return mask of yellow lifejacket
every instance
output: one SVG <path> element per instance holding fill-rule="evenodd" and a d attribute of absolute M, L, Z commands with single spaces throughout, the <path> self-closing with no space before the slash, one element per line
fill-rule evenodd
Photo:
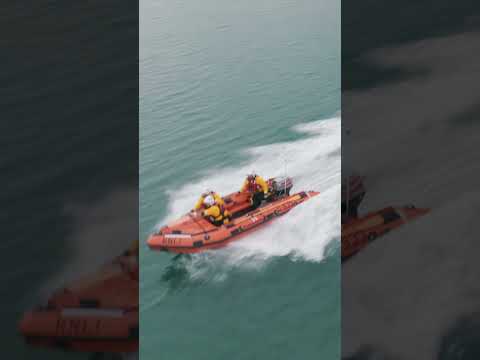
<path fill-rule="evenodd" d="M 203 211 L 203 216 L 213 219 L 215 222 L 224 221 L 228 222 L 228 218 L 230 215 L 229 211 L 227 210 L 222 206 L 216 205 L 214 205 Z"/>
<path fill-rule="evenodd" d="M 249 191 L 253 193 L 259 191 L 263 191 L 265 195 L 266 194 L 267 194 L 269 190 L 267 182 L 260 176 L 256 175 L 254 180 L 251 181 L 247 179 L 245 180 L 243 185 L 241 189 L 241 192 Z"/>
<path fill-rule="evenodd" d="M 220 206 L 224 206 L 224 201 L 222 197 L 217 193 L 215 192 L 210 193 L 202 194 L 195 205 L 194 209 L 197 210 L 201 209 L 203 206 L 204 198 L 205 200 L 206 196 L 211 195 L 214 197 L 215 203 L 215 204 Z"/>

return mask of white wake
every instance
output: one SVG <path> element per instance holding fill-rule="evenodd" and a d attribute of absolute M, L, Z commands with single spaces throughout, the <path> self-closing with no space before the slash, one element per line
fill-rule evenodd
<path fill-rule="evenodd" d="M 293 191 L 312 190 L 320 191 L 320 195 L 309 200 L 254 234 L 235 242 L 220 250 L 210 251 L 195 255 L 189 263 L 193 276 L 202 276 L 203 271 L 214 273 L 212 269 L 220 266 L 239 267 L 262 267 L 271 257 L 288 256 L 293 260 L 299 260 L 320 262 L 327 254 L 329 244 L 340 239 L 340 192 L 341 158 L 340 150 L 341 142 L 340 116 L 297 126 L 293 129 L 307 136 L 296 141 L 267 145 L 247 150 L 248 161 L 239 167 L 215 170 L 215 176 L 205 176 L 195 183 L 188 184 L 170 194 L 168 216 L 160 221 L 158 227 L 190 210 L 200 194 L 208 188 L 217 191 L 222 195 L 230 193 L 239 189 L 247 173 L 253 170 L 267 178 L 284 175 L 286 166 L 287 174 L 295 179 Z M 216 276 L 222 277 L 218 271 Z"/>

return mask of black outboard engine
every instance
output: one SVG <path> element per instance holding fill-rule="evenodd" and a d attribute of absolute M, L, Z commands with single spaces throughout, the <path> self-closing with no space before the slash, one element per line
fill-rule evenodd
<path fill-rule="evenodd" d="M 275 199 L 284 196 L 288 196 L 290 195 L 290 191 L 293 186 L 293 182 L 292 178 L 288 177 L 278 177 L 271 179 L 269 182 L 269 186 L 271 190 L 272 196 Z"/>

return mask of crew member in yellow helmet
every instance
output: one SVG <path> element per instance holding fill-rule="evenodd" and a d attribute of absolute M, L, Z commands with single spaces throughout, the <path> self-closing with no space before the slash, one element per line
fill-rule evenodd
<path fill-rule="evenodd" d="M 204 201 L 207 196 L 211 195 L 214 199 L 216 204 L 220 206 L 224 206 L 224 201 L 222 197 L 217 193 L 213 191 L 209 190 L 208 190 L 202 194 L 195 205 L 193 210 L 196 211 L 205 208 Z"/>
<path fill-rule="evenodd" d="M 204 198 L 203 205 L 205 208 L 201 214 L 213 224 L 217 226 L 220 226 L 229 222 L 231 215 L 229 211 L 225 209 L 223 205 L 217 204 L 215 199 L 213 195 L 209 195 Z"/>

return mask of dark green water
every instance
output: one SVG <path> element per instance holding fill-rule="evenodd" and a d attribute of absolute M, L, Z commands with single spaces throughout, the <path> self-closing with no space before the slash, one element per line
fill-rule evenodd
<path fill-rule="evenodd" d="M 146 359 L 293 359 L 338 359 L 340 355 L 340 268 L 338 242 L 340 227 L 340 118 L 340 4 L 336 1 L 248 1 L 237 3 L 209 0 L 201 3 L 154 1 L 140 1 L 140 148 L 141 332 L 141 358 Z M 211 186 L 223 193 L 238 189 L 246 172 L 253 168 L 266 176 L 282 175 L 286 161 L 288 173 L 294 177 L 297 190 L 309 189 L 320 190 L 322 195 L 255 236 L 218 251 L 175 260 L 169 254 L 150 252 L 144 241 L 155 226 L 189 209 L 201 190 Z"/>

